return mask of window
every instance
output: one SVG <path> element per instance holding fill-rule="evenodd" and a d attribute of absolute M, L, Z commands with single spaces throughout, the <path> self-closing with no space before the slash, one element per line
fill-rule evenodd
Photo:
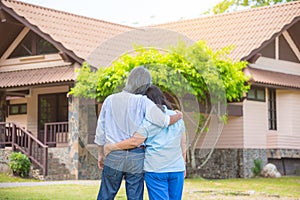
<path fill-rule="evenodd" d="M 269 130 L 277 130 L 277 124 L 276 107 L 276 90 L 274 89 L 270 89 L 269 87 L 268 92 L 268 116 Z"/>
<path fill-rule="evenodd" d="M 250 87 L 252 88 L 248 91 L 247 98 L 248 100 L 261 101 L 265 102 L 265 88 L 261 87 Z"/>
<path fill-rule="evenodd" d="M 54 46 L 47 41 L 42 38 L 34 33 L 33 32 L 29 32 L 24 38 L 21 42 L 16 48 L 10 56 L 9 58 L 13 58 L 38 55 L 46 54 L 57 53 L 58 51 Z"/>
<path fill-rule="evenodd" d="M 13 105 L 9 105 L 9 114 L 11 115 L 26 114 L 27 114 L 27 104 L 11 104 Z"/>

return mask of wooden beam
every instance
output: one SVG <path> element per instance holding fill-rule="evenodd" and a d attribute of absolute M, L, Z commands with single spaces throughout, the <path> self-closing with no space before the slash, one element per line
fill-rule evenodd
<path fill-rule="evenodd" d="M 293 40 L 289 33 L 286 31 L 285 31 L 282 33 L 284 37 L 288 43 L 294 53 L 298 59 L 299 62 L 300 60 L 300 52 Z"/>
<path fill-rule="evenodd" d="M 275 60 L 279 60 L 279 37 L 276 37 L 275 40 Z"/>
<path fill-rule="evenodd" d="M 26 35 L 30 30 L 28 27 L 24 27 L 23 29 L 16 38 L 11 44 L 6 51 L 5 51 L 0 60 L 1 62 L 9 57 L 11 54 L 20 43 Z"/>

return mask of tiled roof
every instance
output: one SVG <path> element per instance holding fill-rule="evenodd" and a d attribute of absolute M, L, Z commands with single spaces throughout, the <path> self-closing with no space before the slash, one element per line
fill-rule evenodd
<path fill-rule="evenodd" d="M 283 73 L 277 72 L 269 71 L 247 67 L 244 72 L 249 75 L 251 76 L 250 82 L 253 82 L 259 84 L 263 84 L 277 86 L 281 87 L 298 88 L 299 90 L 300 86 L 300 76 Z"/>
<path fill-rule="evenodd" d="M 69 66 L 56 66 L 58 67 L 43 68 L 26 70 L 22 70 L 5 72 L 0 73 L 0 88 L 8 88 L 15 87 L 30 86 L 40 84 L 48 84 L 61 82 L 65 82 L 74 81 L 75 79 L 75 72 L 73 67 Z"/>
<path fill-rule="evenodd" d="M 46 35 L 50 36 L 52 39 L 70 51 L 75 53 L 75 55 L 82 59 L 86 59 L 93 50 L 100 44 L 109 38 L 120 33 L 133 29 L 133 28 L 100 20 L 94 19 L 73 14 L 43 7 L 17 1 L 13 0 L 1 0 L 3 4 L 7 7 L 12 9 L 11 12 L 14 12 L 25 20 L 27 20 L 31 25 L 35 26 Z"/>
<path fill-rule="evenodd" d="M 229 13 L 209 16 L 204 16 L 199 18 L 168 23 L 154 26 L 153 27 L 167 29 L 183 34 L 195 41 L 201 40 L 205 40 L 209 46 L 215 50 L 226 46 L 233 45 L 236 47 L 233 51 L 230 56 L 235 59 L 243 59 L 250 55 L 259 48 L 266 45 L 266 43 L 279 34 L 292 23 L 296 20 L 300 20 L 300 1 L 293 2 L 250 9 L 243 11 Z M 2 0 L 3 4 L 8 7 L 44 33 L 50 36 L 55 41 L 67 49 L 73 52 L 79 57 L 86 60 L 93 50 L 108 39 L 126 31 L 135 30 L 134 28 L 68 13 L 56 10 L 12 0 Z"/>
<path fill-rule="evenodd" d="M 163 24 L 155 26 L 156 27 L 168 29 L 179 32 L 191 38 L 196 41 L 201 40 L 206 41 L 208 45 L 215 50 L 226 46 L 233 45 L 236 47 L 230 55 L 233 59 L 242 59 L 250 55 L 252 51 L 266 45 L 265 43 L 283 31 L 289 24 L 293 23 L 293 20 L 300 20 L 300 0 L 288 3 L 249 9 L 244 11 L 235 12 L 224 14 L 213 15 L 208 17 L 205 16 L 197 19 L 185 20 Z"/>

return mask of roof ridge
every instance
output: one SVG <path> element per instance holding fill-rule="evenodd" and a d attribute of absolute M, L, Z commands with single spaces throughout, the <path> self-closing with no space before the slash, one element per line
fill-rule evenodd
<path fill-rule="evenodd" d="M 73 13 L 65 11 L 59 10 L 38 5 L 25 2 L 24 2 L 20 0 L 0 0 L 3 2 L 10 2 L 19 4 L 23 4 L 23 5 L 35 7 L 41 9 L 47 10 L 52 12 L 61 13 L 66 15 L 78 17 L 78 18 L 82 18 L 94 21 L 101 22 L 108 24 L 110 24 L 118 26 L 132 28 L 136 28 L 134 27 L 133 27 L 117 23 L 115 23 L 99 19 L 91 17 L 89 17 Z"/>
<path fill-rule="evenodd" d="M 241 13 L 253 12 L 253 11 L 257 12 L 257 10 L 265 10 L 270 8 L 270 7 L 274 8 L 275 7 L 290 6 L 290 4 L 299 4 L 300 6 L 300 0 L 298 0 L 289 2 L 274 4 L 275 5 L 262 6 L 253 8 L 249 8 L 242 10 L 227 12 L 229 13 L 211 14 L 205 15 L 205 14 L 195 18 L 186 19 L 175 21 L 168 22 L 154 25 L 149 26 L 149 27 L 156 26 L 171 24 L 178 23 L 190 22 L 199 20 L 205 18 L 214 18 L 227 16 L 240 14 Z"/>

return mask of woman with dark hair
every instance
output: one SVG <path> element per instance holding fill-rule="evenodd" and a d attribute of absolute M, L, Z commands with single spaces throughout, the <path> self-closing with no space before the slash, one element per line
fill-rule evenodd
<path fill-rule="evenodd" d="M 183 120 L 180 120 L 174 124 L 166 128 L 159 127 L 146 120 L 145 119 L 132 138 L 123 141 L 115 144 L 110 144 L 104 147 L 106 155 L 111 151 L 123 149 L 129 149 L 141 145 L 144 141 L 145 148 L 144 171 L 144 175 L 148 192 L 149 199 L 152 200 L 168 199 L 173 200 L 180 200 L 182 197 L 182 193 L 185 174 L 185 159 L 186 155 L 185 148 L 185 128 Z M 173 115 L 176 111 L 171 110 L 171 106 L 160 89 L 155 86 L 151 86 L 146 93 L 147 97 L 151 100 L 168 115 Z"/>

